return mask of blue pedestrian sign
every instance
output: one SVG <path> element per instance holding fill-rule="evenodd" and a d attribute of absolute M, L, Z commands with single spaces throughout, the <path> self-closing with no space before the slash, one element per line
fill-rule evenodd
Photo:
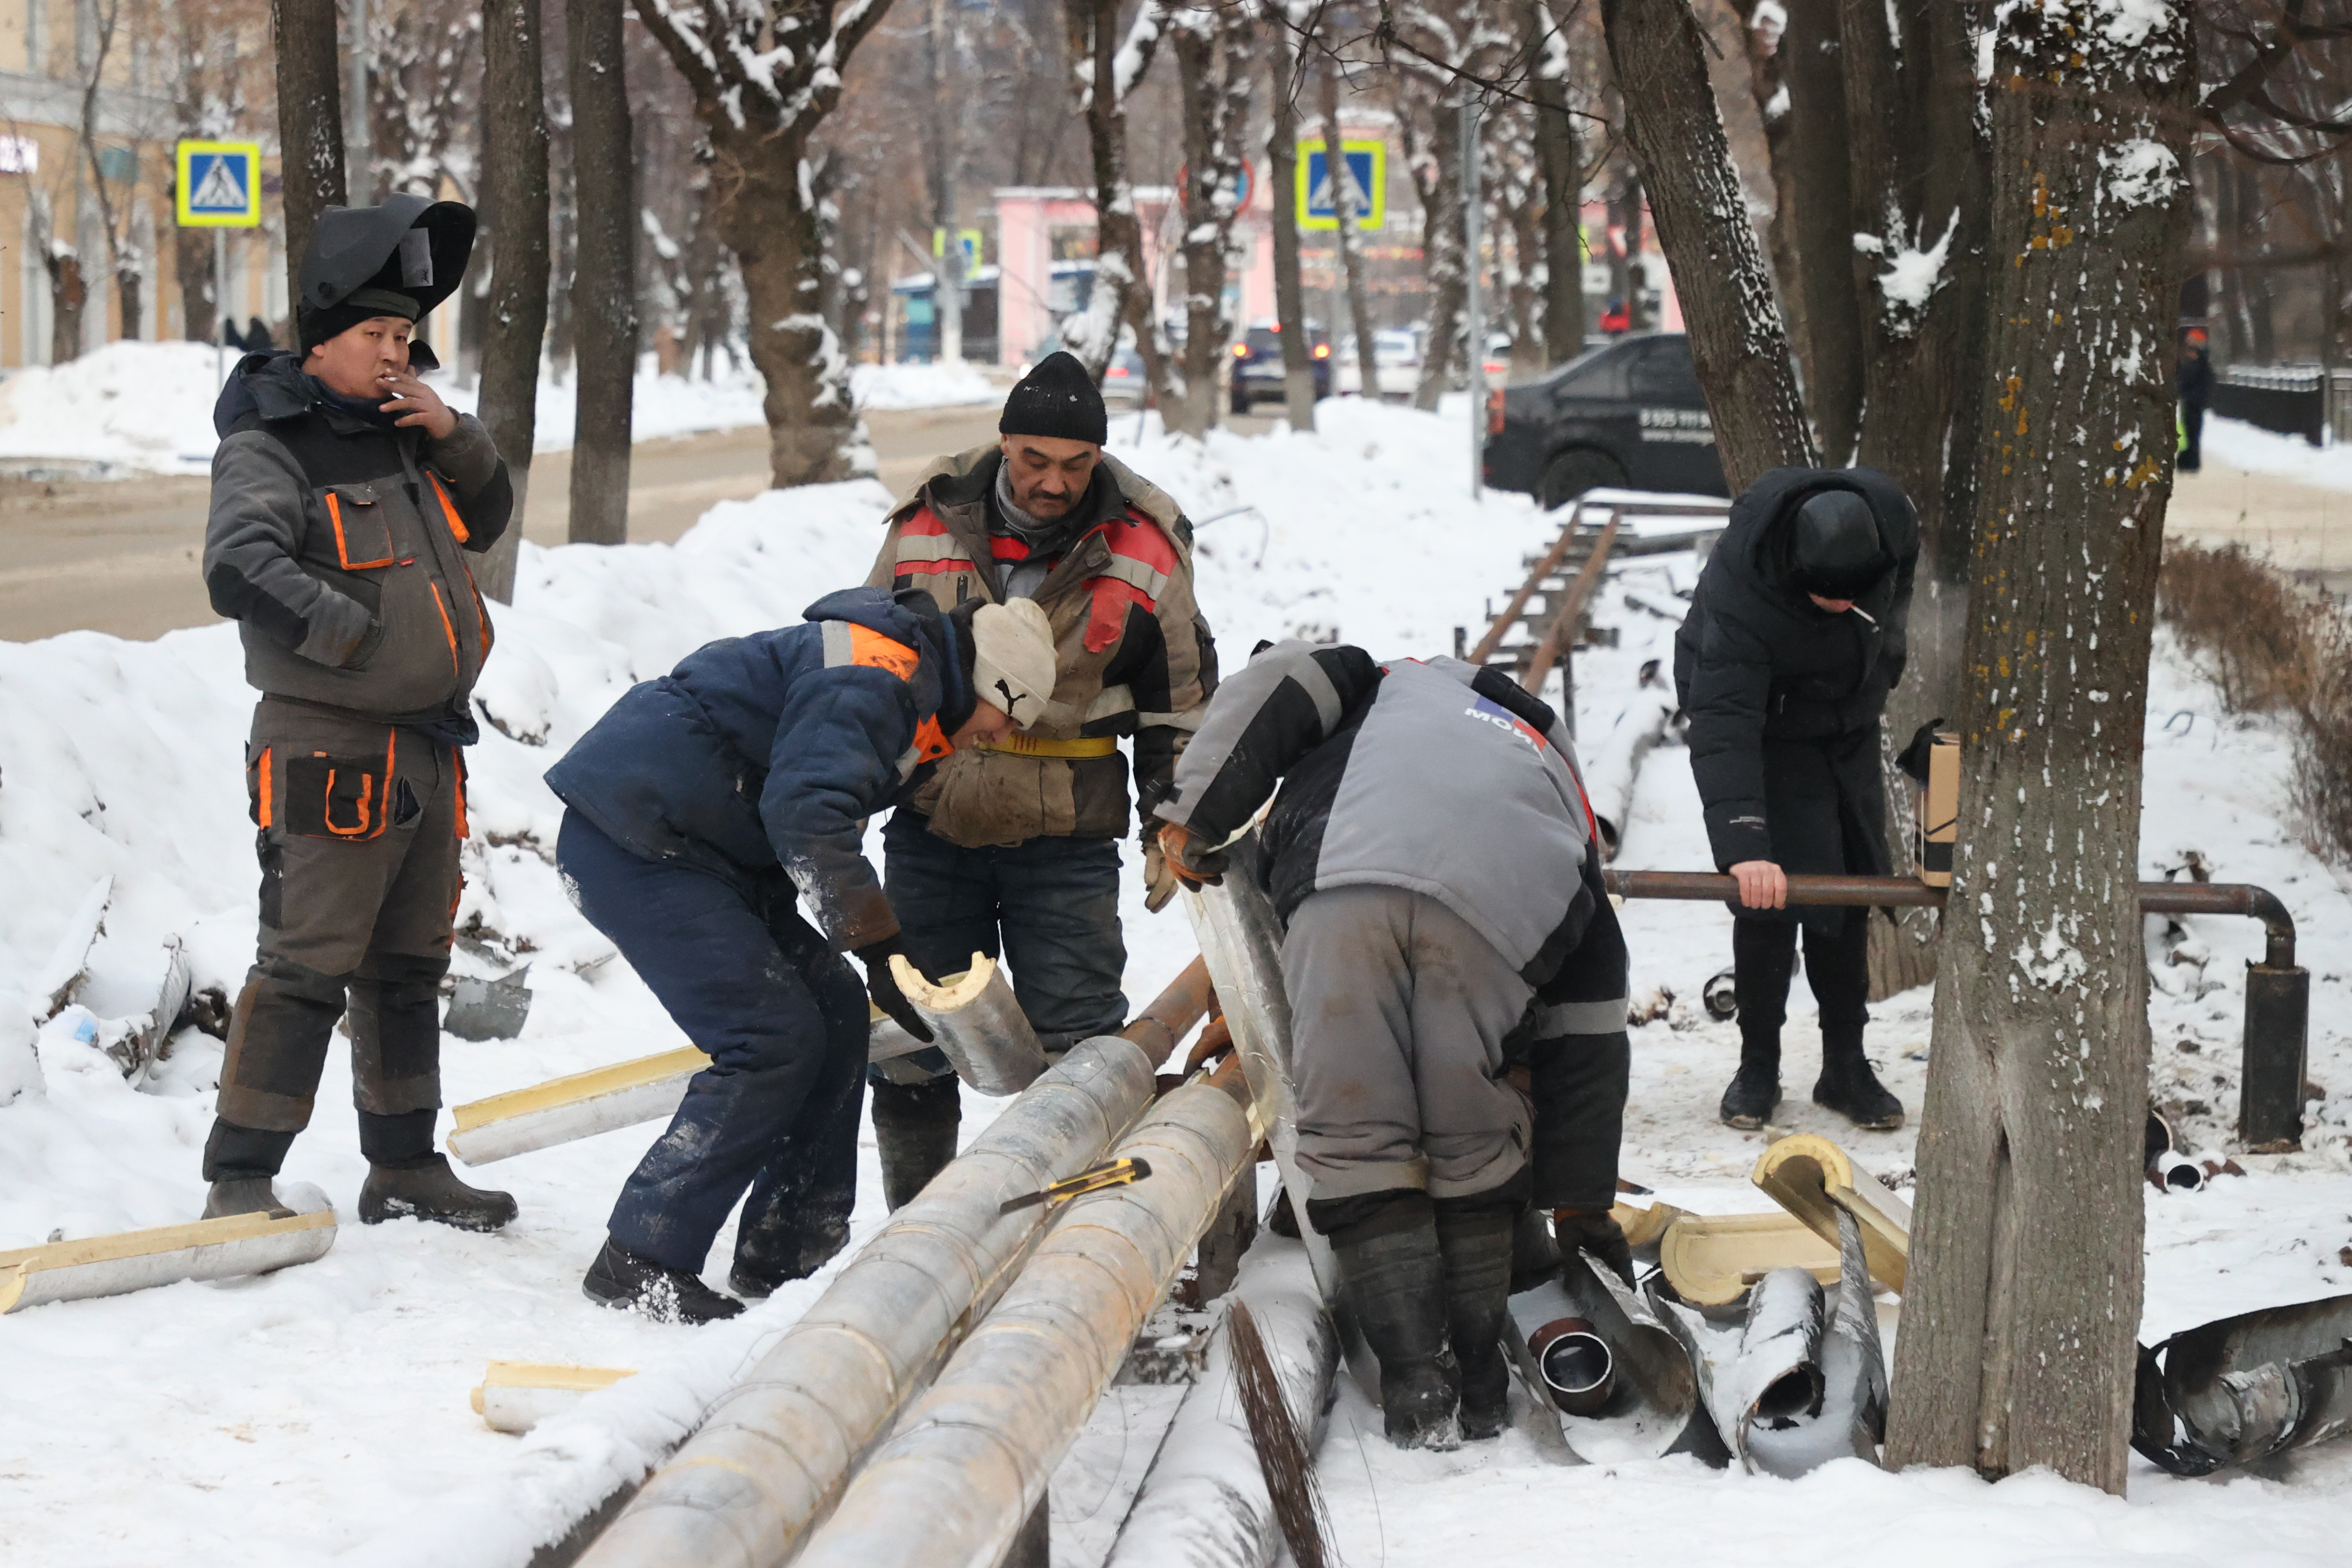
<path fill-rule="evenodd" d="M 1335 230 L 1339 225 L 1326 142 L 1320 139 L 1308 139 L 1298 143 L 1297 226 L 1303 230 Z M 1343 140 L 1341 153 L 1357 192 L 1356 224 L 1360 231 L 1378 231 L 1385 225 L 1385 142 L 1378 140 Z"/>
<path fill-rule="evenodd" d="M 176 146 L 176 217 L 180 226 L 256 227 L 261 223 L 261 149 L 257 143 L 182 140 Z"/>

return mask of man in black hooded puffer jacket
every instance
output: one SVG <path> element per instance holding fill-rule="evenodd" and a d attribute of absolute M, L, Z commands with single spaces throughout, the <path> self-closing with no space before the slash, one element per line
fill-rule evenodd
<path fill-rule="evenodd" d="M 1721 1101 L 1721 1119 L 1736 1128 L 1760 1127 L 1779 1103 L 1780 1037 L 1801 925 L 1809 980 L 1820 1005 L 1823 1063 L 1812 1098 L 1871 1130 L 1900 1126 L 1904 1107 L 1876 1079 L 1862 1050 L 1867 993 L 1867 909 L 1787 907 L 1787 874 L 1889 873 L 1879 727 L 1886 698 L 1902 675 L 1918 538 L 1916 512 L 1897 484 L 1874 469 L 1769 471 L 1738 499 L 1676 638 L 1675 678 L 1715 862 L 1741 885 L 1733 936 L 1742 1064 Z"/>

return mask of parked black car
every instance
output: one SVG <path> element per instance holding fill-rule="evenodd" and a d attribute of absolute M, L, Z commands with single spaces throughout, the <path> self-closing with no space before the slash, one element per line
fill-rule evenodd
<path fill-rule="evenodd" d="M 1280 402 L 1286 395 L 1284 361 L 1278 327 L 1267 326 L 1248 329 L 1243 340 L 1234 344 L 1230 407 L 1234 414 L 1246 414 L 1255 402 Z M 1327 333 L 1309 329 L 1316 399 L 1320 400 L 1331 395 L 1330 347 Z"/>
<path fill-rule="evenodd" d="M 1590 351 L 1537 381 L 1507 387 L 1490 394 L 1483 467 L 1487 486 L 1532 494 L 1546 509 L 1566 504 L 1589 489 L 1608 486 L 1718 496 L 1728 494 L 1709 418 L 1685 335 L 1661 334 L 1627 339 Z"/>

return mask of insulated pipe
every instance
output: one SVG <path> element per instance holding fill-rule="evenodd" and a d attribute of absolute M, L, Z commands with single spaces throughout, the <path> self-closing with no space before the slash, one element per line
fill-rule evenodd
<path fill-rule="evenodd" d="M 1030 1517 L 1061 1458 L 1118 1372 L 1145 1320 L 1163 1296 L 1257 1145 L 1258 1132 L 1243 1071 L 1232 1061 L 1209 1077 L 1178 1089 L 1159 1102 L 1116 1149 L 1117 1157 L 1148 1160 L 1150 1178 L 1073 1199 L 999 1301 L 852 1480 L 837 1507 L 796 1558 L 797 1568 L 994 1568 Z"/>
<path fill-rule="evenodd" d="M 189 1280 L 210 1281 L 260 1273 L 314 1260 L 331 1249 L 336 1236 L 336 1215 L 323 1192 L 310 1184 L 288 1182 L 275 1189 L 290 1214 L 249 1213 L 48 1244 L 0 1254 L 0 1314 L 54 1302 L 117 1295 Z"/>
<path fill-rule="evenodd" d="M 1263 1568 L 1274 1561 L 1282 1538 L 1240 1395 L 1229 1333 L 1222 1318 L 1201 1375 L 1187 1391 L 1122 1523 L 1102 1568 Z M 1319 1449 L 1339 1353 L 1337 1331 L 1302 1243 L 1263 1230 L 1242 1263 L 1234 1287 L 1223 1300 L 1249 1306 L 1291 1416 L 1312 1453 Z"/>
<path fill-rule="evenodd" d="M 995 1298 L 1045 1226 L 1045 1207 L 1001 1214 L 1002 1201 L 1087 1169 L 1151 1100 L 1154 1071 L 1195 1020 L 1202 996 L 1189 968 L 1129 1029 L 1154 1044 L 1106 1036 L 1084 1042 L 1046 1071 L 862 1249 L 804 1315 L 712 1406 L 697 1430 L 577 1561 L 590 1568 L 775 1568 L 840 1493 L 851 1468 Z"/>
<path fill-rule="evenodd" d="M 931 983 L 901 955 L 891 957 L 891 972 L 902 992 L 932 1030 L 936 1042 L 963 1081 L 982 1094 L 996 1098 L 1019 1092 L 1045 1071 L 1048 1061 L 1000 967 L 984 954 L 974 951 L 969 970 Z"/>
<path fill-rule="evenodd" d="M 1673 694 L 1662 685 L 1637 685 L 1623 713 L 1586 767 L 1583 779 L 1599 827 L 1605 856 L 1612 860 L 1619 852 L 1633 800 L 1638 774 L 1645 757 L 1657 745 L 1677 708 Z"/>
<path fill-rule="evenodd" d="M 2250 883 L 2140 883 L 2139 904 L 2145 914 L 2237 915 L 2263 921 L 2267 939 L 2264 960 L 2248 967 L 2242 1051 L 2241 1138 L 2252 1148 L 2299 1144 L 2307 1058 L 2309 975 L 2296 962 L 2293 915 L 2272 892 Z M 1948 891 L 1903 877 L 1801 875 L 1790 877 L 1788 902 L 1791 904 L 1943 907 Z M 1701 873 L 1613 870 L 1603 873 L 1609 891 L 1624 898 L 1737 902 L 1737 883 L 1730 876 Z"/>

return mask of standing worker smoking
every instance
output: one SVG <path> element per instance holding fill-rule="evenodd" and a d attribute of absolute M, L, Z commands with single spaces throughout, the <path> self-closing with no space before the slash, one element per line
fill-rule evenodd
<path fill-rule="evenodd" d="M 1050 703 L 1024 735 L 958 751 L 885 827 L 886 882 L 913 961 L 932 977 L 965 968 L 972 953 L 1004 954 L 1020 1008 L 1050 1053 L 1125 1022 L 1118 841 L 1129 824 L 1127 769 L 1117 741 L 1131 736 L 1150 910 L 1160 910 L 1175 890 L 1150 835 L 1150 815 L 1217 679 L 1214 645 L 1192 597 L 1191 527 L 1171 497 L 1103 453 L 1108 416 L 1097 389 L 1074 357 L 1059 351 L 1047 357 L 1007 396 L 997 443 L 940 459 L 896 512 L 867 585 L 924 591 L 944 613 L 965 602 L 1033 601 L 1050 621 L 1058 664 Z M 894 1207 L 910 1199 L 955 1153 L 961 1113 L 958 1085 L 940 1052 L 925 1051 L 875 1069 L 873 1115 L 887 1192 Z"/>
<path fill-rule="evenodd" d="M 258 954 L 234 1009 L 215 1123 L 204 1154 L 208 1217 L 278 1207 L 271 1182 L 310 1113 L 332 1030 L 348 1010 L 361 1146 L 372 1167 L 358 1203 L 364 1222 L 408 1215 L 474 1229 L 497 1229 L 516 1214 L 512 1198 L 461 1183 L 432 1145 L 439 1103 L 439 984 L 447 968 L 466 831 L 463 748 L 478 738 L 467 699 L 494 637 L 465 556 L 488 549 L 509 525 L 512 498 L 506 467 L 480 423 L 450 411 L 415 372 L 438 366 L 415 325 L 457 287 L 471 251 L 476 218 L 467 206 L 400 194 L 375 207 L 324 210 L 301 266 L 298 319 L 301 351 L 247 354 L 222 390 L 203 566 L 213 608 L 239 622 L 247 681 L 260 690 L 245 760 L 262 873 Z"/>
<path fill-rule="evenodd" d="M 1809 982 L 1819 1003 L 1823 1061 L 1812 1099 L 1867 1129 L 1899 1127 L 1905 1110 L 1875 1077 L 1865 1056 L 1868 909 L 1787 907 L 1787 874 L 1889 873 L 1879 727 L 1885 703 L 1905 670 L 1906 629 L 1918 544 L 1916 513 L 1897 484 L 1877 470 L 1780 468 L 1768 473 L 1737 499 L 1675 642 L 1678 698 L 1689 716 L 1688 747 L 1716 862 L 1740 883 L 1733 941 L 1742 1061 L 1719 1105 L 1726 1124 L 1752 1130 L 1770 1117 L 1780 1099 L 1780 1036 L 1801 925 Z"/>

